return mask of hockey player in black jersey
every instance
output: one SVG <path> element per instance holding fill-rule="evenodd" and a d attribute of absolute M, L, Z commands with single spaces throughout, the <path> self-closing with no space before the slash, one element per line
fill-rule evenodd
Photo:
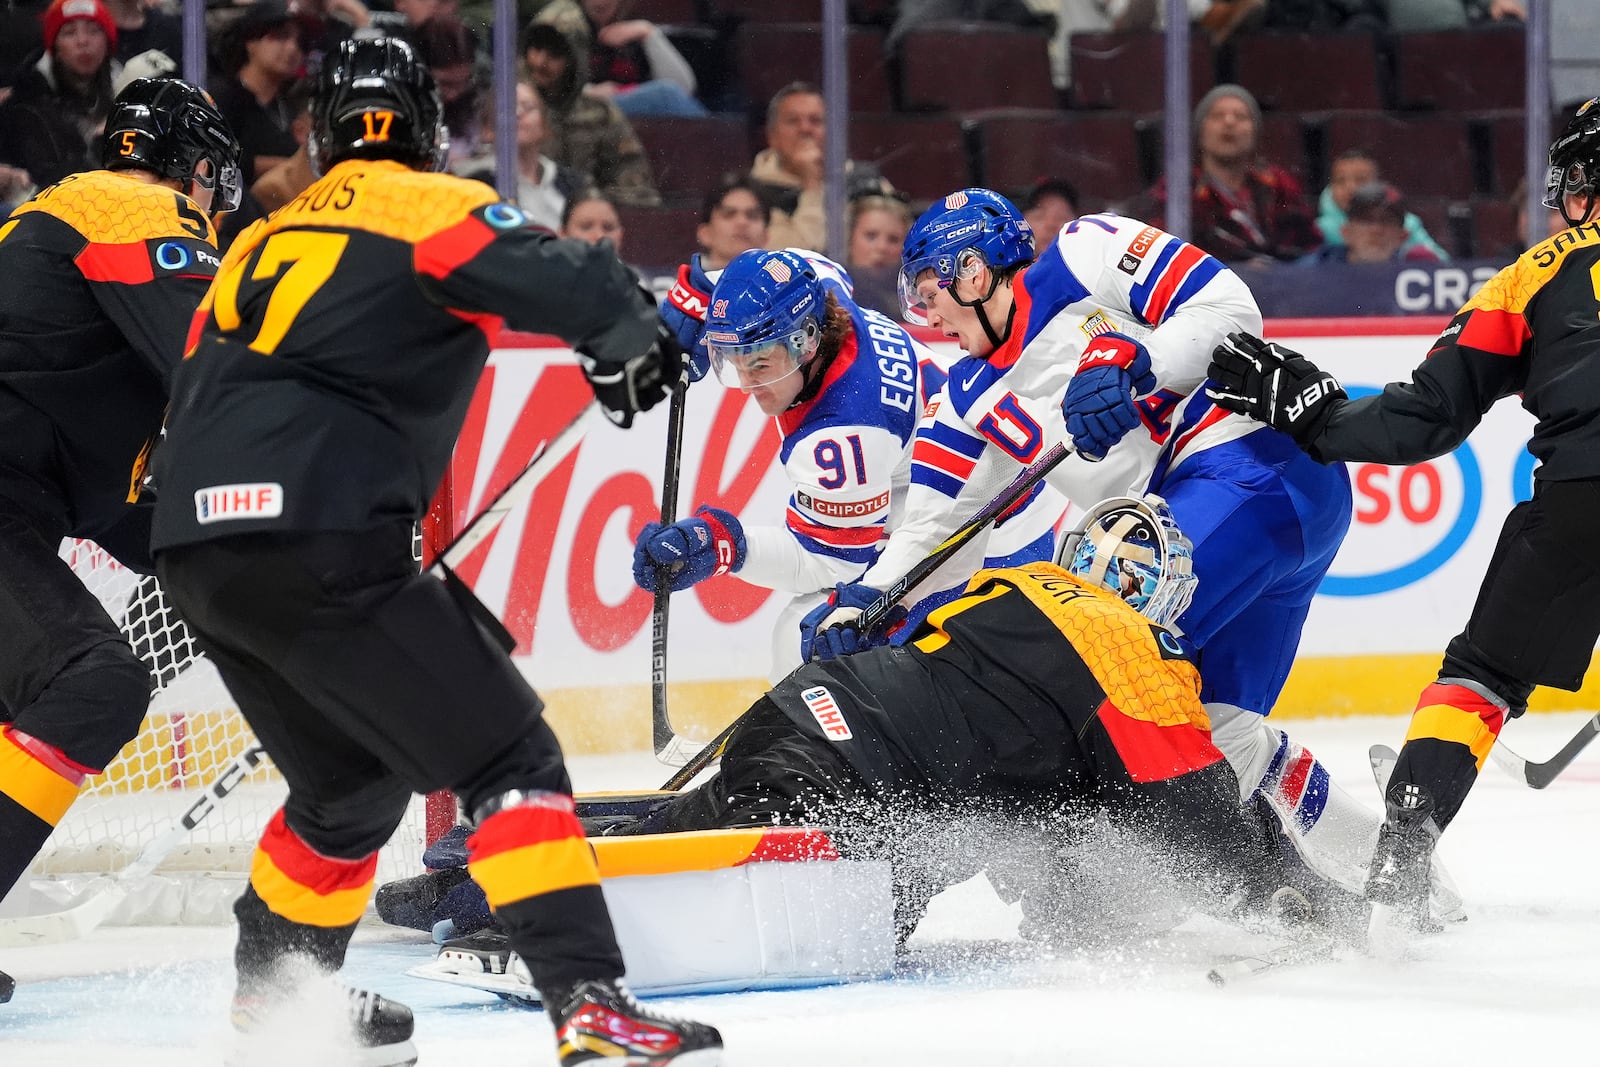
<path fill-rule="evenodd" d="M 139 731 L 151 695 L 151 673 L 105 610 L 58 554 L 63 537 L 92 538 L 128 568 L 149 574 L 150 507 L 138 500 L 151 446 L 160 430 L 171 374 L 181 358 L 189 323 L 220 261 L 209 213 L 233 209 L 239 197 L 238 146 L 208 94 L 182 81 L 137 79 L 124 88 L 113 104 L 101 143 L 101 170 L 75 174 L 43 190 L 0 223 L 0 635 L 0 898 L 18 883 L 89 775 L 98 774 Z M 9 991 L 9 981 L 0 979 L 0 1001 Z"/>
<path fill-rule="evenodd" d="M 1600 268 L 1600 98 L 1584 103 L 1550 150 L 1545 205 L 1560 212 L 1570 228 L 1535 246 L 1497 274 L 1456 314 L 1409 381 L 1389 384 L 1380 394 L 1351 401 L 1332 377 L 1295 352 L 1245 335 L 1233 335 L 1214 352 L 1211 395 L 1220 406 L 1253 416 L 1291 435 L 1310 455 L 1326 464 L 1342 460 L 1400 464 L 1420 462 L 1450 452 L 1466 438 L 1493 404 L 1514 394 L 1538 421 L 1528 448 L 1539 461 L 1533 498 L 1514 507 L 1502 529 L 1466 628 L 1448 644 L 1437 678 L 1420 696 L 1386 794 L 1386 818 L 1368 874 L 1367 897 L 1396 911 L 1413 929 L 1426 926 L 1427 865 L 1438 835 L 1456 815 L 1507 719 L 1522 715 L 1535 685 L 1578 690 L 1600 633 L 1600 571 L 1591 542 L 1600 517 L 1600 292 L 1593 281 Z"/>
<path fill-rule="evenodd" d="M 679 374 L 681 352 L 657 319 L 653 300 L 608 246 L 556 238 L 482 184 L 438 173 L 447 152 L 434 80 L 399 39 L 354 39 L 324 64 L 315 93 L 309 155 L 321 177 L 298 198 L 239 235 L 198 317 L 192 350 L 177 375 L 165 442 L 154 463 L 159 496 L 152 539 L 161 580 L 289 785 L 288 799 L 263 832 L 237 914 L 235 1018 L 243 1054 L 277 1064 L 269 1020 L 285 1015 L 298 972 L 337 972 L 371 893 L 379 848 L 401 821 L 412 793 L 450 788 L 475 826 L 469 870 L 529 965 L 554 1023 L 563 1066 L 600 1061 L 689 1065 L 718 1063 L 722 1039 L 712 1027 L 657 1017 L 634 1002 L 556 738 L 542 718 L 542 705 L 462 591 L 415 571 L 410 535 L 441 479 L 499 323 L 571 340 L 602 406 L 620 426 L 659 401 Z M 372 994 L 355 994 L 352 1036 L 367 1067 L 414 1062 L 410 1011 Z"/>

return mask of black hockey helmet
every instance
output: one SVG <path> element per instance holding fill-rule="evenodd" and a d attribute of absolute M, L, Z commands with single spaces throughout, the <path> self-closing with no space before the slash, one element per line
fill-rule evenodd
<path fill-rule="evenodd" d="M 1592 211 L 1600 192 L 1600 98 L 1593 98 L 1581 105 L 1551 147 L 1543 204 L 1547 207 L 1559 211 L 1569 226 L 1578 225 L 1583 219 L 1567 217 L 1565 205 L 1565 195 L 1587 194 L 1588 200 L 1585 215 Z"/>
<path fill-rule="evenodd" d="M 443 170 L 448 155 L 448 134 L 442 120 L 442 108 L 432 76 L 404 40 L 390 37 L 357 37 L 343 42 L 337 54 L 325 61 L 320 72 L 312 107 L 312 129 L 308 144 L 309 159 L 315 172 L 323 173 L 337 163 L 351 158 L 396 160 L 418 169 Z"/>
<path fill-rule="evenodd" d="M 238 207 L 243 192 L 239 166 L 240 146 L 208 92 L 182 80 L 137 78 L 129 83 L 115 98 L 106 122 L 101 149 L 102 166 L 107 170 L 138 169 L 186 183 L 196 182 L 213 190 L 212 211 L 232 211 Z M 209 170 L 199 174 L 201 161 L 209 161 Z"/>

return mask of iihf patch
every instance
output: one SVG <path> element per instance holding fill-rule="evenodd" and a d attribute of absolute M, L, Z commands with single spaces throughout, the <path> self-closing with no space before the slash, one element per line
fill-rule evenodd
<path fill-rule="evenodd" d="M 816 686 L 802 691 L 800 695 L 802 700 L 827 737 L 834 742 L 852 739 L 853 735 L 830 691 L 826 686 Z"/>
<path fill-rule="evenodd" d="M 281 516 L 283 507 L 283 490 L 280 483 L 240 483 L 203 488 L 194 493 L 197 522 L 203 525 L 230 520 L 276 518 Z"/>

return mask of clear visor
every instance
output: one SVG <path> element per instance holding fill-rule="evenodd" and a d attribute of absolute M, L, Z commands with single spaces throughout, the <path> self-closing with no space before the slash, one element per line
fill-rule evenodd
<path fill-rule="evenodd" d="M 923 290 L 928 290 L 931 285 L 945 290 L 959 277 L 972 277 L 984 263 L 976 249 L 968 248 L 954 256 L 946 255 L 930 256 L 907 262 L 903 265 L 898 278 L 899 295 L 903 316 L 906 321 L 919 326 L 930 326 L 929 311 L 926 300 L 919 288 L 919 279 Z"/>
<path fill-rule="evenodd" d="M 772 385 L 799 371 L 814 354 L 820 341 L 820 331 L 814 321 L 808 319 L 802 327 L 781 341 L 766 340 L 744 345 L 715 342 L 708 335 L 707 344 L 716 378 L 724 387 L 741 389 L 746 392 Z"/>
<path fill-rule="evenodd" d="M 1596 186 L 1595 177 L 1589 174 L 1586 166 L 1581 162 L 1576 162 L 1564 167 L 1553 166 L 1548 169 L 1543 205 L 1552 210 L 1563 211 L 1564 196 L 1593 192 Z"/>
<path fill-rule="evenodd" d="M 237 210 L 242 200 L 242 175 L 238 166 L 234 164 L 223 166 L 218 173 L 215 163 L 209 159 L 202 159 L 196 168 L 193 177 L 196 184 L 213 191 L 211 211 L 215 213 L 224 213 Z"/>

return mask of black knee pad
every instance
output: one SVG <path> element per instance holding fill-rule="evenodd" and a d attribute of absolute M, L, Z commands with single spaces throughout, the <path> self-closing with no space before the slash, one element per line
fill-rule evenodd
<path fill-rule="evenodd" d="M 518 737 L 485 765 L 452 787 L 463 811 L 471 813 L 486 801 L 511 791 L 571 793 L 572 789 L 557 740 L 541 717 L 533 729 Z"/>
<path fill-rule="evenodd" d="M 103 769 L 139 731 L 147 712 L 152 689 L 151 673 L 125 642 L 109 640 L 94 645 L 65 665 L 31 704 L 21 710 L 14 721 L 17 728 L 61 750 L 73 762 L 98 770 Z"/>
<path fill-rule="evenodd" d="M 348 796 L 332 800 L 308 801 L 293 793 L 285 803 L 285 819 L 290 829 L 315 852 L 334 859 L 349 860 L 361 859 L 379 850 L 390 838 L 404 817 L 412 795 L 410 789 L 398 779 L 388 779 L 370 785 Z"/>

